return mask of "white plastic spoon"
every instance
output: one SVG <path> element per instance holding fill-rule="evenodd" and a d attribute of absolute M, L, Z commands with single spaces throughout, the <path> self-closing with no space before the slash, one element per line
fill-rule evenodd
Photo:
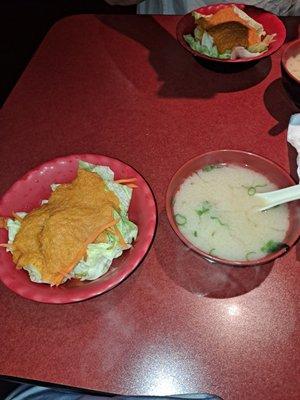
<path fill-rule="evenodd" d="M 255 194 L 255 197 L 260 199 L 264 202 L 263 206 L 258 210 L 263 211 L 264 211 L 278 205 L 292 201 L 300 199 L 300 184 L 282 189 L 280 189 L 275 191 L 263 193 L 259 193 Z"/>

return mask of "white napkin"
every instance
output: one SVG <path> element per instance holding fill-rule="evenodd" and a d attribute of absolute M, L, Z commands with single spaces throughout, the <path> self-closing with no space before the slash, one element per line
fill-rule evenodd
<path fill-rule="evenodd" d="M 288 129 L 287 137 L 287 141 L 296 149 L 298 154 L 297 159 L 297 163 L 298 167 L 297 171 L 299 179 L 300 181 L 300 113 L 296 114 L 293 114 L 290 119 Z"/>

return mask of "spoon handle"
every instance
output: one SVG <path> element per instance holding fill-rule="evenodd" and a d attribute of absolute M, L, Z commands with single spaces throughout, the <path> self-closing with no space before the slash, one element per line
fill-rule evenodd
<path fill-rule="evenodd" d="M 265 193 L 259 193 L 255 195 L 265 201 L 265 205 L 259 210 L 263 211 L 278 205 L 289 202 L 291 201 L 300 199 L 300 184 L 274 191 Z"/>

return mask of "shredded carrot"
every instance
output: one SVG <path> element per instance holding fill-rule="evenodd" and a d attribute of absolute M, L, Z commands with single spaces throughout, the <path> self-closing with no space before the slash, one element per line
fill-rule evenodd
<path fill-rule="evenodd" d="M 0 247 L 8 248 L 11 246 L 7 243 L 2 243 L 1 242 Z"/>
<path fill-rule="evenodd" d="M 103 231 L 117 223 L 118 222 L 114 220 L 104 225 L 100 227 L 99 227 L 86 239 L 81 248 L 70 263 L 66 266 L 65 270 L 60 273 L 58 277 L 53 280 L 52 284 L 58 286 L 66 275 L 70 273 L 74 266 L 76 264 L 83 258 L 86 252 L 86 249 L 88 245 L 89 244 L 95 241 L 95 240 Z"/>
<path fill-rule="evenodd" d="M 16 263 L 16 267 L 17 269 L 21 269 L 23 268 L 21 264 L 20 266 L 20 263 L 21 253 L 20 253 L 16 255 L 16 251 L 14 254 L 14 260 Z"/>
<path fill-rule="evenodd" d="M 135 184 L 128 184 L 125 186 L 127 186 L 131 188 L 136 188 L 139 186 Z"/>
<path fill-rule="evenodd" d="M 22 222 L 22 218 L 19 216 L 14 212 L 12 212 L 12 215 L 17 221 Z"/>
<path fill-rule="evenodd" d="M 137 178 L 130 178 L 126 179 L 120 179 L 113 182 L 121 184 L 124 183 L 126 184 L 127 183 L 132 183 L 137 181 Z"/>
<path fill-rule="evenodd" d="M 120 231 L 117 227 L 116 225 L 111 228 L 114 230 L 114 231 L 120 242 L 121 246 L 126 247 L 126 243 Z"/>

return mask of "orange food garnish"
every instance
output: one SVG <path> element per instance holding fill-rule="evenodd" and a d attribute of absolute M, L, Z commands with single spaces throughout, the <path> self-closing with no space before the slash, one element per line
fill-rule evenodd
<path fill-rule="evenodd" d="M 59 285 L 86 253 L 87 246 L 92 243 L 107 229 L 113 226 L 118 222 L 114 219 L 114 210 L 119 210 L 119 200 L 113 192 L 108 190 L 102 178 L 94 173 L 79 169 L 77 178 L 72 183 L 60 185 L 51 195 L 47 203 L 32 211 L 23 218 L 20 229 L 16 235 L 13 245 L 13 259 L 19 269 L 32 264 L 40 273 L 43 281 L 47 281 L 54 285 Z"/>
<path fill-rule="evenodd" d="M 236 9 L 232 6 L 228 6 L 222 8 L 212 15 L 205 18 L 203 17 L 198 20 L 198 24 L 201 30 L 206 30 L 208 34 L 212 36 L 219 52 L 222 53 L 235 47 L 238 46 L 248 47 L 261 41 L 260 35 L 254 27 L 250 26 L 249 22 L 240 17 L 234 10 Z"/>

